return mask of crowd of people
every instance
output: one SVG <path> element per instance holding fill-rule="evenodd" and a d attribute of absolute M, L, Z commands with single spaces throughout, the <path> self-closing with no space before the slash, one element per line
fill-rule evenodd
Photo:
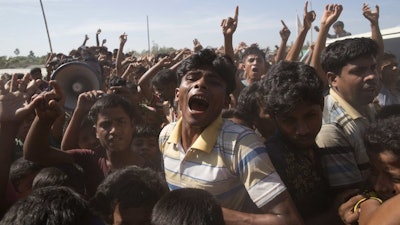
<path fill-rule="evenodd" d="M 362 5 L 361 13 L 371 28 L 371 38 L 350 38 L 336 41 L 326 47 L 326 39 L 349 35 L 339 17 L 343 9 L 341 4 L 328 4 L 322 13 L 317 40 L 305 62 L 298 61 L 306 36 L 316 18 L 316 13 L 308 10 L 307 1 L 304 7 L 303 26 L 291 48 L 286 45 L 291 32 L 282 20 L 281 43 L 275 55 L 267 60 L 266 53 L 255 44 L 248 45 L 242 42 L 234 49 L 233 37 L 239 22 L 239 6 L 233 16 L 222 20 L 221 27 L 225 45 L 220 48 L 204 48 L 196 38 L 192 49 L 183 49 L 167 54 L 138 57 L 124 53 L 124 45 L 129 39 L 125 33 L 119 37 L 120 45 L 112 51 L 99 41 L 100 28 L 96 33 L 96 46 L 87 46 L 87 34 L 82 45 L 68 54 L 49 54 L 46 64 L 47 74 L 36 68 L 24 75 L 1 76 L 0 85 L 0 196 L 0 224 L 123 225 L 155 225 L 308 224 L 400 224 L 396 210 L 400 203 L 400 199 L 397 195 L 400 191 L 400 102 L 398 65 L 395 55 L 385 51 L 379 25 L 379 6 L 372 9 L 366 4 Z M 67 64 L 79 67 L 86 64 L 95 75 L 99 85 L 99 89 L 83 91 L 75 97 L 72 112 L 66 108 L 66 99 L 73 95 L 53 76 Z M 328 34 L 331 26 L 335 27 L 336 36 Z"/>

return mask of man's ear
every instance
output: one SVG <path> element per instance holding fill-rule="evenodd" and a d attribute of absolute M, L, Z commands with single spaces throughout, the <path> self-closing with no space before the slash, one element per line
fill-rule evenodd
<path fill-rule="evenodd" d="M 173 100 L 178 101 L 179 99 L 179 88 L 175 88 L 175 99 Z"/>
<path fill-rule="evenodd" d="M 327 72 L 328 83 L 330 87 L 335 87 L 337 82 L 338 75 L 332 72 Z"/>

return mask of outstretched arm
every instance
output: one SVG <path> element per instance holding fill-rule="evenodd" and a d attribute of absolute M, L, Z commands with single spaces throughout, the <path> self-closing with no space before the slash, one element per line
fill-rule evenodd
<path fill-rule="evenodd" d="M 117 54 L 116 59 L 116 75 L 120 77 L 123 75 L 123 68 L 122 64 L 123 58 L 123 49 L 127 40 L 127 36 L 124 32 L 121 36 L 120 34 L 120 43 Z"/>
<path fill-rule="evenodd" d="M 298 61 L 298 58 L 308 32 L 312 26 L 312 22 L 316 19 L 316 15 L 315 11 L 308 11 L 308 1 L 306 1 L 305 4 L 304 8 L 303 27 L 302 27 L 298 36 L 294 44 L 289 51 L 286 57 L 287 62 L 288 61 Z"/>
<path fill-rule="evenodd" d="M 227 18 L 222 20 L 221 24 L 222 30 L 224 37 L 224 47 L 225 55 L 230 58 L 231 58 L 232 62 L 235 63 L 234 51 L 233 46 L 233 35 L 236 30 L 238 23 L 239 6 L 237 6 L 236 5 L 234 18 L 230 17 Z M 237 76 L 235 76 L 236 88 L 233 94 L 236 99 L 239 95 L 240 91 L 244 88 L 242 84 Z"/>
<path fill-rule="evenodd" d="M 89 39 L 88 35 L 86 33 L 84 40 L 82 44 L 82 46 L 86 46 L 86 44 Z"/>
<path fill-rule="evenodd" d="M 232 62 L 234 62 L 235 61 L 233 45 L 233 35 L 236 30 L 238 22 L 238 18 L 239 8 L 237 5 L 235 9 L 235 14 L 233 18 L 232 17 L 228 17 L 228 18 L 222 20 L 221 25 L 224 37 L 224 43 L 225 55 L 231 58 Z"/>
<path fill-rule="evenodd" d="M 99 34 L 101 33 L 101 29 L 99 28 L 96 33 L 96 46 L 99 47 L 100 46 L 99 39 Z"/>
<path fill-rule="evenodd" d="M 287 26 L 286 25 L 282 19 L 281 22 L 283 26 L 283 27 L 280 31 L 281 41 L 280 46 L 278 49 L 277 54 L 275 60 L 277 62 L 284 59 L 285 57 L 287 42 L 289 37 L 291 33 Z"/>
<path fill-rule="evenodd" d="M 384 45 L 383 40 L 379 26 L 379 6 L 377 5 L 376 4 L 375 9 L 376 10 L 372 11 L 371 10 L 367 3 L 366 5 L 364 2 L 363 7 L 363 13 L 364 17 L 370 21 L 371 31 L 371 39 L 375 41 L 378 45 L 379 46 L 377 58 L 376 58 L 378 66 L 377 68 L 380 68 L 381 60 L 383 56 L 384 52 Z"/>
<path fill-rule="evenodd" d="M 168 57 L 164 57 L 158 62 L 148 70 L 147 70 L 145 74 L 142 75 L 138 82 L 138 84 L 140 87 L 141 94 L 149 101 L 151 102 L 153 97 L 152 88 L 150 82 L 151 84 L 151 80 L 163 67 L 168 66 L 170 65 L 170 61 Z"/>
<path fill-rule="evenodd" d="M 343 9 L 342 5 L 338 4 L 329 4 L 325 6 L 325 9 L 321 19 L 320 31 L 318 34 L 317 40 L 314 49 L 313 55 L 311 61 L 311 66 L 317 71 L 318 75 L 321 79 L 325 88 L 328 88 L 328 81 L 327 76 L 324 71 L 321 65 L 321 61 L 320 57 L 322 52 L 325 47 L 328 34 L 329 30 L 332 25 L 339 17 Z"/>

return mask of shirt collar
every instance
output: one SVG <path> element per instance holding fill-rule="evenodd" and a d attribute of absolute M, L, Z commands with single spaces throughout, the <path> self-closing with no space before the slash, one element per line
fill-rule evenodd
<path fill-rule="evenodd" d="M 217 140 L 219 131 L 221 126 L 222 126 L 223 120 L 221 115 L 216 119 L 208 126 L 207 126 L 197 139 L 195 141 L 191 147 L 193 149 L 195 149 L 209 153 L 211 152 Z M 169 138 L 167 142 L 175 144 L 175 145 L 179 143 L 181 139 L 182 127 L 182 118 L 180 118 L 177 122 L 175 127 L 173 129 Z"/>
<path fill-rule="evenodd" d="M 338 103 L 344 110 L 352 119 L 356 119 L 364 116 L 360 113 L 345 100 L 333 89 L 331 88 L 329 92 L 329 93 Z"/>

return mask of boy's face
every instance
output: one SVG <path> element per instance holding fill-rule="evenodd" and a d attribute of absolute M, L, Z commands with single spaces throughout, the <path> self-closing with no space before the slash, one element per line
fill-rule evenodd
<path fill-rule="evenodd" d="M 296 106 L 291 112 L 284 114 L 274 116 L 275 121 L 278 128 L 284 137 L 285 136 L 291 142 L 297 146 L 301 148 L 309 148 L 315 145 L 315 139 L 321 128 L 322 124 L 322 109 L 321 105 L 317 104 L 313 104 L 306 102 L 302 102 L 296 105 Z"/>
<path fill-rule="evenodd" d="M 96 125 L 96 136 L 99 140 L 102 146 L 108 151 L 124 151 L 129 150 L 132 139 L 133 134 L 135 130 L 133 122 L 125 111 L 120 107 L 111 108 L 105 109 L 100 113 L 98 115 L 98 119 Z"/>
<path fill-rule="evenodd" d="M 96 137 L 96 130 L 91 126 L 84 126 L 86 127 L 82 127 L 79 132 L 78 143 L 79 148 L 86 149 L 96 149 L 100 146 L 100 142 L 99 141 Z"/>
<path fill-rule="evenodd" d="M 133 151 L 138 152 L 140 156 L 141 156 L 145 159 L 151 160 L 152 162 L 157 163 L 161 163 L 160 158 L 160 153 L 158 143 L 158 139 L 159 138 L 150 136 L 148 137 L 134 137 L 132 141 L 132 145 Z"/>
<path fill-rule="evenodd" d="M 370 56 L 366 57 L 362 57 L 351 61 L 341 69 L 341 74 L 334 76 L 334 79 L 331 80 L 331 85 L 343 99 L 347 101 L 350 105 L 357 106 L 365 105 L 371 103 L 376 95 L 376 92 L 378 88 L 377 66 L 375 58 L 376 57 Z"/>
<path fill-rule="evenodd" d="M 229 101 L 229 95 L 226 93 L 227 85 L 224 79 L 211 68 L 205 67 L 206 68 L 192 70 L 183 76 L 180 86 L 177 88 L 175 93 L 178 100 L 179 107 L 185 124 L 191 127 L 197 127 L 202 130 L 215 120 L 220 114 L 223 108 Z"/>
<path fill-rule="evenodd" d="M 256 81 L 260 80 L 262 75 L 264 75 L 266 66 L 265 64 L 265 60 L 259 55 L 251 54 L 245 58 L 243 66 L 245 75 L 246 75 L 246 79 L 250 79 L 251 80 Z"/>
<path fill-rule="evenodd" d="M 370 155 L 371 162 L 372 166 L 372 171 L 371 178 L 374 185 L 374 190 L 384 198 L 387 199 L 391 197 L 400 193 L 400 158 L 391 151 L 384 151 L 378 154 L 374 154 Z"/>

